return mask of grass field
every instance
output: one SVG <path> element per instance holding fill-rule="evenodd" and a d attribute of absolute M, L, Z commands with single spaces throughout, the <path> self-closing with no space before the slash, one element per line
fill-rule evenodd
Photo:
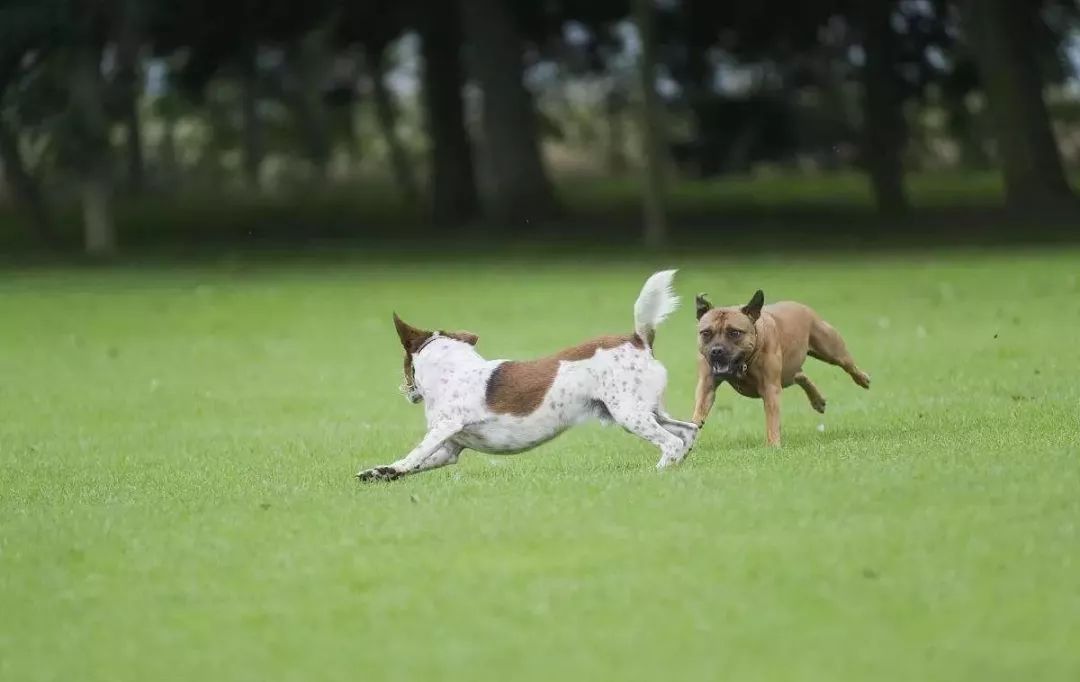
<path fill-rule="evenodd" d="M 1077 680 L 1080 670 L 1080 251 L 831 259 L 523 259 L 419 264 L 354 256 L 261 261 L 243 258 L 181 266 L 0 270 L 0 680 L 423 680 L 428 679 Z M 796 388 L 784 393 L 784 448 L 765 449 L 761 405 L 724 391 L 697 448 L 682 468 L 657 474 L 654 449 L 615 428 L 583 427 L 528 455 L 501 458 L 467 452 L 457 466 L 392 484 L 357 486 L 354 471 L 397 458 L 422 434 L 422 413 L 399 397 L 400 355 L 389 317 L 393 308 L 415 323 L 475 330 L 488 357 L 534 356 L 594 334 L 629 330 L 631 302 L 650 271 L 678 265 L 680 294 L 708 291 L 716 302 L 740 302 L 759 286 L 771 297 L 810 301 L 844 333 L 858 362 L 874 376 L 874 389 L 865 393 L 834 368 L 808 362 L 808 372 L 829 399 L 829 414 L 819 419 Z M 686 304 L 659 332 L 658 354 L 671 373 L 667 405 L 676 416 L 689 416 L 694 378 L 692 306 Z"/>

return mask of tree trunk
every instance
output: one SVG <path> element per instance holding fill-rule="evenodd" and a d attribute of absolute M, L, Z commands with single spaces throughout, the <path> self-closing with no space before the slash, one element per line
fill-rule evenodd
<path fill-rule="evenodd" d="M 57 240 L 51 217 L 38 181 L 27 167 L 19 149 L 18 135 L 0 118 L 0 162 L 3 166 L 4 175 L 13 192 L 16 199 L 25 209 L 30 216 L 35 233 L 40 242 L 48 246 L 57 246 Z"/>
<path fill-rule="evenodd" d="M 378 124 L 388 148 L 391 166 L 396 182 L 406 202 L 410 205 L 415 205 L 421 197 L 409 157 L 397 134 L 396 125 L 396 109 L 392 96 L 385 83 L 384 64 L 381 49 L 371 48 L 367 51 L 373 86 L 373 94 Z"/>
<path fill-rule="evenodd" d="M 129 0 L 122 4 L 118 20 L 117 37 L 117 81 L 122 110 L 122 117 L 126 138 L 125 146 L 128 190 L 135 194 L 141 193 L 145 184 L 144 148 L 138 106 L 138 102 L 141 89 L 139 63 L 140 39 L 134 3 Z"/>
<path fill-rule="evenodd" d="M 114 224 L 110 203 L 110 185 L 105 177 L 86 176 L 81 180 L 82 211 L 83 215 L 85 247 L 87 253 L 92 256 L 105 257 L 113 255 L 117 248 Z"/>
<path fill-rule="evenodd" d="M 668 231 L 665 202 L 664 154 L 663 150 L 664 140 L 660 119 L 660 105 L 655 85 L 656 73 L 656 59 L 653 25 L 654 3 L 650 0 L 634 0 L 634 16 L 641 42 L 641 49 L 638 66 L 641 95 L 640 118 L 642 135 L 644 171 L 643 180 L 643 198 L 644 242 L 649 246 L 655 247 L 664 244 L 668 237 Z"/>
<path fill-rule="evenodd" d="M 469 66 L 483 93 L 482 120 L 485 161 L 484 203 L 492 218 L 501 222 L 549 218 L 557 211 L 552 187 L 544 168 L 538 137 L 538 129 L 533 100 L 523 81 L 523 44 L 508 4 L 511 0 L 462 0 L 462 23 L 467 43 L 471 50 Z"/>
<path fill-rule="evenodd" d="M 74 62 L 70 74 L 70 93 L 78 121 L 80 157 L 77 162 L 80 178 L 83 207 L 85 249 L 89 255 L 101 257 L 113 255 L 118 247 L 110 205 L 112 174 L 108 133 L 108 122 L 103 99 L 103 85 L 100 68 L 101 54 L 99 49 L 88 46 L 80 46 L 74 50 Z"/>
<path fill-rule="evenodd" d="M 242 143 L 243 165 L 244 177 L 249 188 L 258 191 L 261 187 L 261 168 L 264 155 L 262 121 L 258 106 L 259 94 L 256 58 L 256 50 L 251 48 L 245 56 L 241 71 Z"/>
<path fill-rule="evenodd" d="M 968 170 L 983 171 L 989 169 L 992 164 L 984 144 L 984 137 L 980 134 L 976 115 L 970 111 L 962 93 L 946 93 L 944 104 L 947 116 L 948 130 L 955 140 L 959 149 L 959 161 L 961 168 Z"/>
<path fill-rule="evenodd" d="M 626 151 L 626 137 L 624 121 L 624 112 L 626 108 L 625 97 L 613 86 L 605 98 L 605 111 L 608 137 L 607 146 L 607 171 L 613 176 L 621 176 L 626 173 L 628 166 Z"/>
<path fill-rule="evenodd" d="M 431 147 L 430 172 L 430 195 L 432 218 L 437 225 L 460 225 L 477 217 L 479 206 L 472 150 L 464 116 L 463 73 L 461 62 L 461 45 L 460 12 L 457 0 L 444 0 L 430 4 L 421 29 L 424 65 L 423 86 L 426 120 Z"/>
<path fill-rule="evenodd" d="M 908 200 L 905 192 L 902 153 L 906 138 L 906 132 L 899 78 L 896 70 L 897 54 L 896 39 L 890 23 L 896 0 L 862 0 L 860 6 L 865 64 L 862 70 L 863 100 L 863 136 L 862 159 L 870 178 L 878 212 L 887 215 L 897 215 L 908 211 Z"/>
<path fill-rule="evenodd" d="M 1034 1 L 1002 0 L 964 0 L 965 26 L 974 51 L 983 86 L 988 99 L 989 113 L 995 130 L 1004 176 L 1007 200 L 1010 205 L 1022 208 L 1037 208 L 1069 202 L 1074 197 L 1065 176 L 1059 151 L 1052 131 L 1043 91 L 1044 85 L 1038 62 L 1037 47 L 1034 43 L 1037 32 L 1039 3 Z"/>
<path fill-rule="evenodd" d="M 328 69 L 328 62 L 326 46 L 327 37 L 325 28 L 318 28 L 308 32 L 301 37 L 293 52 L 296 81 L 296 88 L 292 95 L 294 107 L 308 157 L 318 177 L 323 180 L 327 176 L 330 153 L 329 119 L 323 99 L 322 81 Z"/>
<path fill-rule="evenodd" d="M 180 168 L 176 137 L 176 117 L 173 111 L 164 111 L 160 117 L 163 131 L 160 146 L 158 151 L 161 180 L 164 186 L 172 188 L 180 178 Z"/>
<path fill-rule="evenodd" d="M 145 186 L 145 168 L 141 127 L 136 97 L 129 98 L 125 97 L 124 106 L 123 122 L 126 139 L 125 145 L 128 189 L 132 194 L 138 194 L 142 192 Z"/>

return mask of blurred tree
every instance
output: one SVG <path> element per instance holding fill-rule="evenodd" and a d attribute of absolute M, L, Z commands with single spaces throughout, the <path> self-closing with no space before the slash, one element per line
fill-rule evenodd
<path fill-rule="evenodd" d="M 408 6 L 388 0 L 375 0 L 364 3 L 351 3 L 344 8 L 339 26 L 339 39 L 346 44 L 361 43 L 372 88 L 372 97 L 378 126 L 387 149 L 392 173 L 405 202 L 412 206 L 420 201 L 420 193 L 412 162 L 408 153 L 398 134 L 397 126 L 398 114 L 393 92 L 387 85 L 387 52 L 390 45 L 401 35 L 405 28 L 404 16 Z"/>
<path fill-rule="evenodd" d="M 627 98 L 621 90 L 613 84 L 609 89 L 604 98 L 604 112 L 606 120 L 608 136 L 607 143 L 607 167 L 608 173 L 614 176 L 620 176 L 625 174 L 629 167 L 629 163 L 626 151 L 626 141 L 627 137 L 624 122 L 624 113 L 627 107 Z"/>
<path fill-rule="evenodd" d="M 660 104 L 656 89 L 656 63 L 654 26 L 655 0 L 634 0 L 634 15 L 641 46 L 638 61 L 641 94 L 640 113 L 642 136 L 642 154 L 644 163 L 643 184 L 643 205 L 644 241 L 648 246 L 657 247 L 666 242 L 668 230 L 665 203 L 664 153 L 665 145 L 660 117 Z"/>
<path fill-rule="evenodd" d="M 901 214 L 908 208 L 903 179 L 902 154 L 907 137 L 904 115 L 904 95 L 897 70 L 899 64 L 897 43 L 892 22 L 896 7 L 896 0 L 862 0 L 857 9 L 859 22 L 862 30 L 865 61 L 862 70 L 863 108 L 863 137 L 862 160 L 870 177 L 878 210 L 885 214 Z"/>
<path fill-rule="evenodd" d="M 1005 181 L 1007 200 L 1013 207 L 1038 208 L 1070 201 L 1073 196 L 1065 176 L 1059 150 L 1052 130 L 1044 96 L 1044 77 L 1040 69 L 1038 48 L 1040 34 L 1040 9 L 1046 4 L 1038 0 L 961 0 L 966 29 L 989 103 L 990 114 L 995 130 Z"/>
<path fill-rule="evenodd" d="M 483 92 L 482 113 L 483 145 L 485 164 L 484 202 L 491 218 L 501 222 L 548 218 L 557 211 L 552 187 L 545 170 L 538 136 L 537 115 L 533 99 L 524 82 L 522 34 L 507 0 L 461 0 L 463 28 L 469 47 L 469 68 Z"/>
<path fill-rule="evenodd" d="M 329 22 L 296 36 L 290 43 L 287 53 L 287 66 L 288 82 L 285 88 L 284 97 L 289 104 L 298 123 L 304 150 L 318 180 L 326 180 L 332 145 L 330 122 L 324 87 L 331 64 Z"/>
<path fill-rule="evenodd" d="M 479 209 L 473 153 L 465 119 L 464 100 L 462 94 L 463 84 L 461 19 L 459 0 L 429 0 L 421 4 L 418 21 L 420 29 L 424 64 L 423 77 L 423 91 L 426 127 L 430 138 L 430 198 L 432 218 L 437 225 L 457 225 L 477 218 Z"/>
<path fill-rule="evenodd" d="M 311 32 L 327 25 L 338 4 L 335 0 L 238 0 L 222 3 L 215 0 L 159 0 L 152 5 L 147 30 L 158 54 L 186 54 L 177 82 L 193 99 L 200 100 L 207 83 L 215 76 L 224 74 L 234 78 L 239 87 L 239 100 L 243 175 L 249 186 L 256 189 L 260 186 L 266 139 L 261 103 L 267 88 L 263 80 L 267 75 L 262 63 L 269 49 L 284 50 L 299 43 Z"/>
<path fill-rule="evenodd" d="M 141 193 L 145 184 L 144 144 L 139 111 L 139 98 L 142 92 L 142 74 L 140 64 L 142 41 L 142 22 L 146 0 L 111 0 L 111 36 L 115 49 L 115 75 L 114 79 L 115 103 L 125 134 L 125 146 L 127 177 L 127 189 L 133 193 Z"/>
<path fill-rule="evenodd" d="M 65 164 L 74 170 L 79 179 L 84 231 L 84 246 L 88 255 L 99 257 L 111 256 L 117 251 L 117 239 L 112 211 L 113 161 L 109 134 L 110 122 L 106 108 L 106 86 L 102 72 L 102 55 L 110 24 L 108 0 L 73 0 L 68 9 L 73 13 L 69 17 L 72 29 L 70 47 L 60 56 L 62 67 L 67 71 L 68 105 L 68 128 L 62 140 Z"/>
<path fill-rule="evenodd" d="M 43 58 L 56 25 L 55 16 L 59 14 L 53 3 L 45 2 L 39 5 L 28 2 L 8 2 L 0 6 L 0 163 L 3 167 L 3 176 L 10 187 L 16 200 L 28 214 L 36 236 L 44 244 L 52 246 L 57 243 L 52 217 L 39 178 L 24 157 L 21 142 L 27 118 L 34 115 L 29 99 L 38 94 L 39 89 L 34 86 L 34 80 L 43 70 Z"/>
<path fill-rule="evenodd" d="M 745 171 L 758 159 L 779 160 L 799 150 L 796 121 L 796 103 L 800 89 L 812 85 L 824 90 L 835 89 L 844 71 L 833 67 L 834 56 L 823 57 L 838 47 L 824 43 L 828 24 L 837 17 L 845 17 L 850 24 L 850 9 L 848 0 L 777 0 L 728 6 L 706 0 L 684 0 L 681 10 L 659 26 L 670 73 L 680 83 L 682 100 L 691 113 L 696 139 L 676 150 L 683 163 L 720 172 Z M 810 76 L 810 64 L 828 64 Z"/>
<path fill-rule="evenodd" d="M 386 82 L 387 77 L 385 60 L 386 46 L 380 47 L 368 42 L 366 46 L 367 64 L 370 75 L 377 122 L 387 147 L 391 167 L 398 186 L 407 204 L 415 206 L 420 199 L 420 194 L 410 158 L 397 132 L 397 106 L 392 92 Z"/>

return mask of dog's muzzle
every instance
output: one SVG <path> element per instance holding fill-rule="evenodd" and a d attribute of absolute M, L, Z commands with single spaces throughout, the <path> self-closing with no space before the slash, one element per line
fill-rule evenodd
<path fill-rule="evenodd" d="M 399 386 L 399 390 L 411 404 L 416 404 L 422 401 L 423 397 L 419 390 L 415 385 L 403 384 Z"/>
<path fill-rule="evenodd" d="M 714 377 L 726 379 L 736 378 L 742 375 L 746 370 L 746 365 L 742 362 L 742 358 L 741 354 L 732 354 L 722 348 L 712 348 L 708 354 L 708 359 L 711 371 Z"/>

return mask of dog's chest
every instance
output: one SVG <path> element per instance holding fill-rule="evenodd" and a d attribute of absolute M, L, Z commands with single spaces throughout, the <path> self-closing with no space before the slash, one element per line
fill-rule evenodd
<path fill-rule="evenodd" d="M 754 398 L 759 398 L 760 394 L 757 383 L 752 377 L 744 375 L 745 376 L 729 378 L 727 380 L 734 390 L 745 397 Z"/>

